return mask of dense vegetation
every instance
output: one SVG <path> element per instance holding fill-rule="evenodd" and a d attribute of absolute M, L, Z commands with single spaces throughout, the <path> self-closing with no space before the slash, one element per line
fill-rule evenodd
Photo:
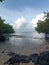
<path fill-rule="evenodd" d="M 0 41 L 5 41 L 6 40 L 6 36 L 3 34 L 14 33 L 15 32 L 12 26 L 3 22 L 6 21 L 0 17 Z M 3 2 L 5 0 L 0 0 L 0 2 Z"/>
<path fill-rule="evenodd" d="M 0 0 L 0 2 L 4 1 L 5 0 Z"/>
<path fill-rule="evenodd" d="M 14 30 L 12 26 L 3 22 L 6 21 L 0 17 L 0 34 L 9 33 L 14 33 Z"/>
<path fill-rule="evenodd" d="M 40 33 L 44 33 L 49 34 L 49 12 L 45 12 L 44 15 L 45 13 L 44 19 L 45 17 L 47 18 L 43 21 L 39 20 L 37 24 L 37 27 L 35 28 L 37 32 L 38 31 Z"/>
<path fill-rule="evenodd" d="M 4 23 L 5 20 L 0 17 L 0 34 L 9 33 L 13 33 L 14 31 L 13 27 L 11 25 L 7 24 Z M 0 0 L 0 2 L 4 1 L 5 0 Z"/>

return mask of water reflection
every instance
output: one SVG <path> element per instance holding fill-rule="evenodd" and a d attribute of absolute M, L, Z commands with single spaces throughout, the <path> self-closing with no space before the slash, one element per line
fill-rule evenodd
<path fill-rule="evenodd" d="M 15 45 L 18 46 L 16 45 L 21 46 L 31 46 L 39 44 L 41 44 L 45 43 L 44 34 L 32 33 L 19 33 L 18 35 L 22 35 L 26 37 L 20 37 L 22 38 L 16 37 L 10 37 L 9 40 L 10 43 Z M 18 33 L 15 34 L 16 36 L 17 34 Z"/>
<path fill-rule="evenodd" d="M 2 52 L 3 51 L 8 52 L 13 51 L 20 52 L 21 54 L 21 50 L 23 52 L 27 51 L 31 50 L 30 51 L 36 47 L 37 45 L 42 44 L 47 44 L 49 41 L 49 39 L 47 42 L 44 38 L 44 34 L 32 33 L 19 33 L 17 34 L 18 33 L 12 35 L 18 35 L 16 36 L 12 36 L 8 38 L 10 39 L 4 42 L 0 42 L 0 51 Z M 20 38 L 19 35 L 22 35 Z M 24 36 L 25 36 L 25 37 L 24 38 Z M 2 49 L 2 50 L 1 51 L 1 49 Z"/>

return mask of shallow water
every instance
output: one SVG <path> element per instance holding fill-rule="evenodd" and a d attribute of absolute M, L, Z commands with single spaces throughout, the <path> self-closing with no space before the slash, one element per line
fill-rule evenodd
<path fill-rule="evenodd" d="M 4 42 L 0 42 L 0 51 L 3 52 L 18 51 L 19 52 L 23 51 L 21 52 L 27 51 L 32 49 L 38 45 L 40 44 L 44 44 L 48 42 L 44 39 L 44 34 L 39 34 L 36 32 L 32 33 L 16 33 L 11 35 L 18 35 L 16 36 L 12 36 L 8 38 L 10 39 Z"/>
<path fill-rule="evenodd" d="M 44 34 L 38 34 L 37 32 L 34 32 L 34 33 L 16 33 L 15 35 L 21 35 L 22 37 L 20 37 L 18 36 L 18 37 L 15 37 L 15 36 L 9 37 L 9 41 L 12 44 L 21 46 L 20 45 L 29 45 L 30 46 L 31 45 L 31 46 L 36 44 L 41 44 L 44 43 L 45 39 L 44 39 Z M 14 34 L 13 35 L 14 35 Z"/>

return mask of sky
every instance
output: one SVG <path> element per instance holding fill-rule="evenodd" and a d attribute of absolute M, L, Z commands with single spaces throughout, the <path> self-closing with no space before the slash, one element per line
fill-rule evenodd
<path fill-rule="evenodd" d="M 12 25 L 16 32 L 31 32 L 35 31 L 35 28 L 37 25 L 38 20 L 42 20 L 42 19 L 44 15 L 43 11 L 45 11 L 49 10 L 49 0 L 6 0 L 1 3 L 0 4 L 0 15 L 3 19 L 7 20 L 5 22 Z"/>

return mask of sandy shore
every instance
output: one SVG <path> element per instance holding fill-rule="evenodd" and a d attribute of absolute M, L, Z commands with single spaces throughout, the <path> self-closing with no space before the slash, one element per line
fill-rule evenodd
<path fill-rule="evenodd" d="M 11 57 L 6 54 L 10 52 L 10 51 L 14 52 L 18 54 L 23 54 L 27 55 L 35 53 L 38 53 L 39 55 L 40 52 L 49 50 L 49 44 L 39 44 L 37 45 L 32 48 L 29 48 L 27 51 L 24 47 L 23 50 L 21 47 L 17 48 L 15 48 L 17 47 L 12 45 L 8 46 L 3 46 L 5 45 L 1 46 L 0 44 L 0 65 L 4 65 L 2 64 L 10 58 Z M 28 65 L 34 65 L 31 61 Z"/>

